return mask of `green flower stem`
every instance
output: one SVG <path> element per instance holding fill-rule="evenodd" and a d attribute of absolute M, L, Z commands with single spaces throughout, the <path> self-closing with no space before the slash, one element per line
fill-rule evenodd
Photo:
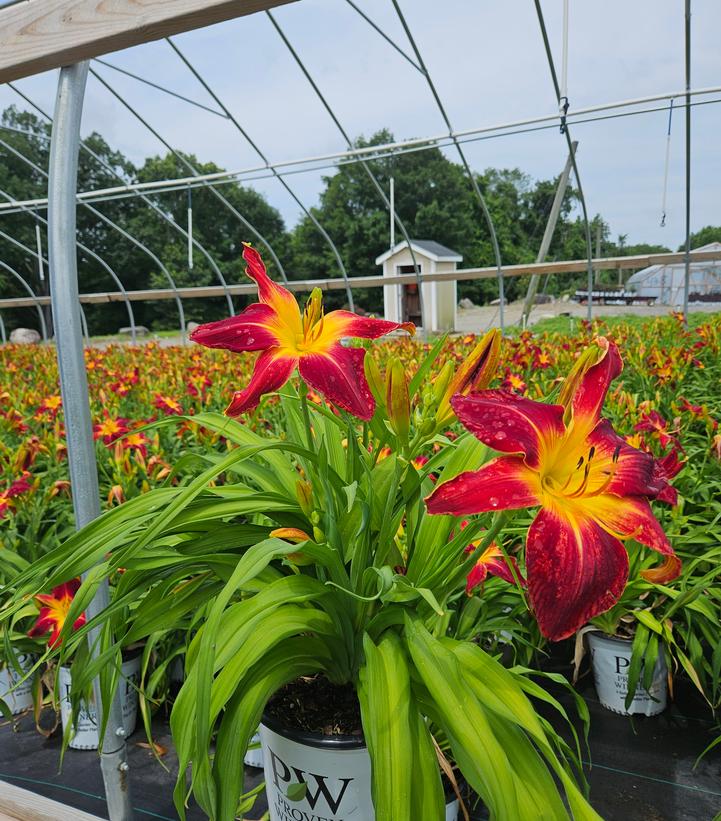
<path fill-rule="evenodd" d="M 307 397 L 308 389 L 304 381 L 301 378 L 299 388 L 299 393 L 303 418 L 306 432 L 308 449 L 312 452 L 314 452 L 312 431 Z"/>

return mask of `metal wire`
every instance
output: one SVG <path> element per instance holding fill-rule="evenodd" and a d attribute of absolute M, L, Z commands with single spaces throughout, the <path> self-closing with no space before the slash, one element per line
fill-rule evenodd
<path fill-rule="evenodd" d="M 95 259 L 110 275 L 123 295 L 130 324 L 132 341 L 136 342 L 136 327 L 133 310 L 125 288 L 120 279 L 108 263 L 90 248 L 77 241 L 77 247 Z M 24 162 L 47 179 L 48 173 L 19 151 L 0 138 L 0 145 Z M 39 215 L 36 210 L 25 207 L 22 210 L 30 214 L 36 222 L 48 226 L 48 221 Z M 128 236 L 121 228 L 105 218 L 93 207 L 85 203 L 83 205 L 91 211 L 102 218 L 122 234 Z M 10 194 L 0 189 L 0 195 L 8 199 L 12 199 Z M 149 250 L 136 241 L 150 256 L 155 257 Z M 181 304 L 181 321 L 184 322 Z M 38 259 L 42 261 L 42 257 L 38 255 Z"/>
<path fill-rule="evenodd" d="M 122 186 L 109 189 L 79 192 L 77 201 L 104 202 L 139 196 L 164 219 L 187 238 L 187 232 L 142 193 L 153 194 L 170 193 L 191 188 L 205 187 L 204 174 L 198 177 L 182 178 L 135 184 L 125 182 Z M 266 166 L 258 166 L 247 169 L 215 175 L 214 186 L 233 184 L 237 181 L 271 179 L 273 175 L 268 168 L 268 173 L 253 173 L 265 171 Z M 462 144 L 537 132 L 557 128 L 557 123 L 526 128 L 518 128 L 503 133 L 483 134 L 457 139 Z M 572 120 L 569 125 L 579 125 L 669 110 L 665 105 L 656 107 Z M 352 155 L 336 162 L 282 171 L 280 176 L 288 176 L 332 169 L 362 161 Z M 412 140 L 408 147 L 395 149 L 379 154 L 371 159 L 383 159 L 438 148 L 450 147 L 452 143 L 416 145 Z M 22 209 L 13 207 L 14 204 L 41 208 L 47 206 L 47 198 L 15 200 L 11 203 L 0 203 L 0 213 L 13 214 Z M 0 129 L 47 139 L 46 135 L 17 127 L 0 124 Z M 690 102 L 691 107 L 720 104 L 721 98 Z M 102 164 L 104 160 L 80 143 L 82 147 Z M 107 170 L 122 181 L 122 177 L 105 163 Z M 194 237 L 195 248 L 202 248 Z M 283 165 L 275 163 L 274 169 Z M 443 139 L 451 140 L 447 135 Z"/>
<path fill-rule="evenodd" d="M 178 289 L 169 271 L 157 255 L 152 252 L 149 247 L 128 231 L 87 202 L 81 202 L 83 206 L 100 220 L 131 242 L 151 259 L 161 270 L 175 294 L 175 304 L 178 311 L 181 338 L 185 345 L 185 313 L 182 302 L 178 293 Z M 0 139 L 0 144 L 13 153 L 17 157 L 47 179 L 46 171 L 27 157 L 21 152 L 9 145 L 4 140 Z M 130 334 L 132 341 L 136 342 L 135 320 L 130 308 Z M 41 216 L 35 214 L 36 221 L 46 222 Z M 85 249 L 87 247 L 78 243 L 78 247 Z M 120 287 L 124 293 L 125 288 Z"/>
<path fill-rule="evenodd" d="M 571 136 L 566 122 L 564 122 L 563 132 L 565 136 L 570 157 L 571 157 L 578 194 L 581 204 L 586 237 L 588 265 L 588 281 L 587 318 L 590 323 L 592 318 L 593 263 L 592 265 L 593 254 L 589 220 L 575 153 L 573 149 Z M 540 0 L 534 0 L 537 15 L 554 88 L 559 106 L 562 98 L 546 28 L 542 10 Z"/>
<path fill-rule="evenodd" d="M 425 74 L 424 68 L 419 65 L 402 49 L 398 45 L 392 38 L 361 9 L 351 0 L 346 0 L 347 4 L 353 8 L 384 40 L 420 73 Z"/>
<path fill-rule="evenodd" d="M 665 227 L 666 219 L 667 190 L 668 185 L 671 139 L 671 134 L 673 107 L 673 98 L 669 106 L 669 112 L 665 156 L 664 171 L 661 216 L 660 227 Z"/>
<path fill-rule="evenodd" d="M 387 209 L 394 214 L 395 221 L 407 244 L 416 277 L 423 331 L 427 333 L 430 329 L 432 318 L 426 315 L 422 283 L 419 266 L 412 246 L 412 242 L 404 223 L 395 210 L 391 209 L 390 202 L 383 188 L 375 175 L 365 160 L 360 160 L 361 165 L 372 182 Z M 305 65 L 270 11 L 266 11 L 267 16 L 291 54 L 317 96 L 348 145 L 349 149 L 353 149 L 353 142 L 317 85 Z"/>
<path fill-rule="evenodd" d="M 480 206 L 490 234 L 497 272 L 497 279 L 499 295 L 499 322 L 501 333 L 504 333 L 504 305 L 505 301 L 501 254 L 493 221 L 485 199 L 481 191 L 476 178 L 457 139 L 453 135 L 453 128 L 445 109 L 418 47 L 397 0 L 391 0 L 427 82 L 435 102 L 448 129 L 449 135 L 453 141 Z"/>
<path fill-rule="evenodd" d="M 139 193 L 140 197 L 146 205 L 152 209 L 154 213 L 193 244 L 204 256 L 220 281 L 222 277 L 222 273 L 214 259 L 205 247 L 195 237 L 191 237 L 187 231 L 153 202 L 149 197 Z M 110 174 L 119 180 L 125 182 L 120 174 L 108 163 L 87 145 L 87 143 L 81 140 L 80 145 L 81 149 L 91 156 Z M 51 116 L 12 83 L 7 83 L 11 88 L 45 118 L 52 122 Z M 177 287 L 169 271 L 158 261 L 159 266 L 170 283 L 173 290 Z M 184 315 L 182 304 L 176 303 L 181 321 L 181 329 L 185 328 Z M 181 330 L 183 344 L 185 344 L 184 330 Z"/>
<path fill-rule="evenodd" d="M 189 104 L 225 119 L 226 115 L 212 108 L 192 99 L 180 94 L 118 66 L 108 62 L 100 58 L 94 58 L 93 62 L 100 64 L 132 78 L 137 81 L 145 84 Z"/>
<path fill-rule="evenodd" d="M 104 78 L 91 68 L 90 73 L 148 130 L 157 138 L 176 159 L 188 169 L 193 176 L 199 176 L 199 172 L 191 162 L 180 152 L 175 149 L 140 115 L 138 111 L 125 100 Z M 266 247 L 279 268 L 283 279 L 287 282 L 285 272 L 271 245 L 265 238 L 226 198 L 211 185 L 206 185 L 207 189 L 217 199 Z M 221 272 L 216 272 L 219 276 L 224 291 L 231 315 L 235 313 L 231 296 L 227 288 L 227 284 Z"/>
<path fill-rule="evenodd" d="M 43 308 L 39 300 L 37 295 L 25 279 L 21 276 L 17 270 L 4 261 L 0 259 L 0 267 L 2 267 L 18 280 L 23 287 L 27 292 L 35 304 L 40 324 L 42 338 L 46 343 L 48 339 L 47 328 Z M 6 341 L 4 336 L 3 332 L 3 341 Z"/>
<path fill-rule="evenodd" d="M 268 167 L 283 187 L 314 225 L 331 249 L 346 285 L 346 294 L 351 312 L 355 310 L 353 295 L 348 278 L 348 274 L 339 252 L 332 239 L 316 217 L 302 202 L 287 182 L 275 169 L 270 166 L 267 158 L 260 148 L 216 94 L 190 61 L 170 37 L 165 39 L 177 55 L 224 113 L 226 117 Z"/>

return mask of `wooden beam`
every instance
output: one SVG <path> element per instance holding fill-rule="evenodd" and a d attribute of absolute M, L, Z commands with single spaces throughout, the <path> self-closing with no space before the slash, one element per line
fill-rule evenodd
<path fill-rule="evenodd" d="M 223 297 L 226 292 L 222 286 L 179 287 L 176 291 L 169 289 L 155 289 L 127 291 L 127 298 L 131 301 L 148 301 L 174 299 L 176 295 L 184 299 Z M 684 261 L 684 252 L 609 258 L 599 258 L 592 261 L 594 269 L 641 269 L 653 264 L 672 264 Z M 521 264 L 502 268 L 503 277 L 511 277 L 536 274 L 543 275 L 555 275 L 587 271 L 588 260 L 572 260 L 568 261 Z M 461 269 L 443 273 L 426 274 L 421 276 L 423 282 L 462 281 L 496 278 L 498 269 L 494 266 L 485 268 Z M 375 275 L 348 278 L 352 288 L 370 288 L 398 284 L 415 284 L 417 280 L 414 274 L 403 274 L 387 277 Z M 345 281 L 341 278 L 290 281 L 287 286 L 293 292 L 306 292 L 316 288 L 326 291 L 346 289 Z M 122 292 L 99 292 L 80 295 L 80 302 L 86 304 L 99 304 L 125 301 Z M 50 297 L 38 296 L 36 300 L 26 297 L 0 299 L 0 309 L 50 304 Z M 253 295 L 258 292 L 254 283 L 228 284 L 227 290 L 232 295 Z M 721 251 L 697 251 L 690 254 L 691 262 L 710 261 L 721 261 Z"/>
<path fill-rule="evenodd" d="M 182 32 L 272 8 L 295 0 L 26 0 L 0 10 L 0 84 L 44 71 Z"/>
<path fill-rule="evenodd" d="M 0 781 L 0 819 L 8 818 L 14 821 L 103 821 L 99 817 L 57 802 L 48 798 L 10 784 L 4 781 Z"/>

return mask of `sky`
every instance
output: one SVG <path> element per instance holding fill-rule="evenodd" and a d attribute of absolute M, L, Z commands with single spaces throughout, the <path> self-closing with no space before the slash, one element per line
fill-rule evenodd
<path fill-rule="evenodd" d="M 399 0 L 455 130 L 475 128 L 555 113 L 557 105 L 532 0 Z M 345 128 L 353 138 L 388 127 L 398 140 L 440 134 L 446 129 L 423 77 L 343 0 L 299 0 L 272 12 Z M 176 42 L 272 162 L 345 150 L 346 144 L 264 13 L 177 35 Z M 574 126 L 571 133 L 579 142 L 578 165 L 590 215 L 601 213 L 610 224 L 612 239 L 626 233 L 628 243 L 660 243 L 676 249 L 684 240 L 684 111 L 679 107 L 673 114 L 666 226 L 660 227 L 668 109 L 652 113 Z M 684 0 L 606 0 L 602 3 L 570 2 L 568 76 L 570 109 L 684 89 Z M 174 147 L 231 170 L 258 165 L 258 157 L 228 121 L 184 103 L 103 66 L 95 67 Z M 721 103 L 692 108 L 691 228 L 721 224 L 721 151 Z M 472 169 L 518 167 L 535 179 L 558 176 L 567 156 L 565 140 L 555 128 L 468 143 L 465 149 Z M 95 129 L 136 163 L 165 149 L 95 79 L 89 78 L 82 127 L 83 136 Z M 166 42 L 159 41 L 108 55 L 106 60 L 211 106 L 213 102 Z M 721 51 L 718 46 L 721 6 L 718 0 L 692 0 L 692 88 L 721 87 Z M 405 50 L 411 51 L 390 0 L 354 1 Z M 275 179 L 252 182 L 281 213 L 290 227 L 299 219 L 300 209 Z M 18 86 L 46 110 L 53 111 L 56 71 L 18 81 Z M 562 48 L 562 1 L 542 0 L 556 65 L 560 71 Z M 288 180 L 306 206 L 317 204 L 324 170 L 290 176 Z M 0 106 L 25 105 L 11 89 L 0 85 Z M 721 100 L 721 91 L 696 100 Z"/>

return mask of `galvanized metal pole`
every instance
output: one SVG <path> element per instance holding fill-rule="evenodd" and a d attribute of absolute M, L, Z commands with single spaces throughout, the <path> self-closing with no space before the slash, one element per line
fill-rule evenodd
<path fill-rule="evenodd" d="M 87 62 L 61 68 L 59 76 L 50 153 L 48 203 L 49 276 L 66 431 L 69 469 L 76 525 L 79 529 L 100 514 L 99 489 L 81 330 L 78 293 L 76 235 L 76 200 L 79 132 L 88 68 Z M 101 764 L 110 821 L 129 821 L 132 817 L 121 706 L 117 693 L 111 705 L 101 752 Z M 99 588 L 86 612 L 90 620 L 110 603 L 107 580 Z M 96 704 L 102 708 L 99 683 L 97 679 L 94 685 Z M 92 630 L 89 638 L 91 649 L 96 646 L 97 632 Z"/>
<path fill-rule="evenodd" d="M 691 118 L 690 95 L 690 82 L 691 66 L 690 62 L 691 48 L 691 13 L 690 0 L 686 0 L 685 5 L 685 64 L 686 86 L 685 135 L 686 139 L 685 174 L 685 225 L 686 233 L 685 237 L 684 284 L 683 318 L 684 326 L 688 327 L 688 305 L 690 285 L 690 207 L 691 195 L 690 191 L 691 167 Z"/>
<path fill-rule="evenodd" d="M 394 177 L 390 177 L 390 205 L 389 216 L 390 238 L 390 249 L 392 250 L 395 246 L 395 231 L 394 233 L 395 225 L 394 219 L 395 207 L 395 192 Z"/>
<path fill-rule="evenodd" d="M 572 155 L 570 152 L 559 181 L 537 257 L 535 262 L 540 263 L 544 262 L 548 253 L 566 191 L 572 167 Z M 527 322 L 534 303 L 540 280 L 540 276 L 534 273 L 530 280 L 522 312 L 521 325 L 525 328 Z M 575 141 L 572 144 L 572 152 L 574 155 L 579 142 Z"/>
<path fill-rule="evenodd" d="M 4 345 L 7 341 L 6 331 L 3 319 L 0 313 L 0 337 Z"/>

